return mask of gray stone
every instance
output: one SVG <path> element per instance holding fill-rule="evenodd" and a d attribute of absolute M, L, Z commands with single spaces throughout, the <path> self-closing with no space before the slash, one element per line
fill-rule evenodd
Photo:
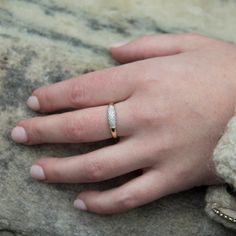
<path fill-rule="evenodd" d="M 0 231 L 0 235 L 3 236 L 15 236 L 15 233 L 10 231 L 7 231 L 3 230 L 5 231 Z"/>
<path fill-rule="evenodd" d="M 73 208 L 73 201 L 78 192 L 85 188 L 105 189 L 117 186 L 131 178 L 135 177 L 136 173 L 132 173 L 96 184 L 46 184 L 35 181 L 29 175 L 29 169 L 33 161 L 42 155 L 63 156 L 74 155 L 84 153 L 113 143 L 109 141 L 88 144 L 66 145 L 43 145 L 29 146 L 17 145 L 11 140 L 9 135 L 17 120 L 38 115 L 27 109 L 25 102 L 33 89 L 43 85 L 59 81 L 91 71 L 116 65 L 107 51 L 108 46 L 116 41 L 131 39 L 142 34 L 173 32 L 196 31 L 231 41 L 236 41 L 236 34 L 232 34 L 235 25 L 236 15 L 230 15 L 236 7 L 236 3 L 232 1 L 193 1 L 160 1 L 109 1 L 103 0 L 79 1 L 75 0 L 65 1 L 8 0 L 0 2 L 0 105 L 1 109 L 0 118 L 1 123 L 0 152 L 0 236 L 31 236 L 50 235 L 54 236 L 121 235 L 166 235 L 177 235 L 181 236 L 194 235 L 206 235 L 213 236 L 234 235 L 234 233 L 209 219 L 204 212 L 204 203 L 205 187 L 198 188 L 164 197 L 144 206 L 137 208 L 126 213 L 106 216 L 87 212 L 81 212 Z"/>

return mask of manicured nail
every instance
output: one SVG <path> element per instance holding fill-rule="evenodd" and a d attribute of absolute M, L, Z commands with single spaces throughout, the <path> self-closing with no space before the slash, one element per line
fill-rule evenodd
<path fill-rule="evenodd" d="M 74 202 L 74 207 L 79 209 L 85 211 L 87 210 L 87 206 L 85 205 L 84 201 L 83 201 L 80 199 L 76 199 Z"/>
<path fill-rule="evenodd" d="M 14 128 L 13 129 L 11 133 L 11 137 L 15 142 L 19 143 L 23 143 L 27 142 L 27 134 L 24 128 L 19 126 L 17 126 Z"/>
<path fill-rule="evenodd" d="M 37 97 L 35 96 L 30 96 L 27 101 L 27 104 L 29 108 L 35 111 L 39 110 L 40 109 L 40 105 Z"/>
<path fill-rule="evenodd" d="M 43 170 L 41 166 L 37 165 L 32 165 L 30 171 L 31 176 L 36 179 L 40 180 L 44 180 L 45 179 L 45 175 Z"/>
<path fill-rule="evenodd" d="M 118 42 L 113 44 L 111 47 L 114 48 L 120 47 L 125 45 L 129 42 L 127 41 L 121 41 L 123 42 Z"/>

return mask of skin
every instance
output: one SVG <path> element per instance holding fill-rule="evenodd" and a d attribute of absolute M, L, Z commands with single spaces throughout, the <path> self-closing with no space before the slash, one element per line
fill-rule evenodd
<path fill-rule="evenodd" d="M 24 144 L 30 145 L 42 143 L 78 143 L 96 141 L 112 138 L 107 122 L 106 112 L 108 103 L 114 101 L 117 113 L 117 129 L 120 139 L 117 144 L 105 147 L 82 155 L 63 158 L 49 157 L 43 157 L 33 163 L 42 167 L 46 176 L 45 183 L 85 183 L 102 181 L 140 169 L 142 174 L 115 188 L 103 191 L 91 190 L 86 190 L 79 193 L 78 198 L 85 202 L 88 211 L 104 214 L 123 212 L 150 202 L 167 195 L 189 189 L 195 186 L 218 184 L 223 181 L 216 176 L 212 160 L 213 151 L 229 119 L 233 116 L 236 99 L 236 47 L 232 44 L 195 34 L 164 34 L 162 35 L 150 35 L 139 38 L 119 47 L 114 47 L 110 49 L 112 57 L 123 64 L 119 66 L 90 73 L 64 81 L 36 89 L 32 95 L 38 98 L 40 106 L 39 112 L 48 113 L 69 108 L 74 110 L 58 114 L 42 116 L 19 121 L 16 125 L 25 128 L 28 138 Z"/>

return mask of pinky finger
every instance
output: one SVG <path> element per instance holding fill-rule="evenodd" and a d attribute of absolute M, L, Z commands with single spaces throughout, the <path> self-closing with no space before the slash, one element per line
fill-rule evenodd
<path fill-rule="evenodd" d="M 82 210 L 86 210 L 97 213 L 102 214 L 110 214 L 124 212 L 128 210 L 148 203 L 168 194 L 171 190 L 169 185 L 165 181 L 165 179 L 159 171 L 155 169 L 151 169 L 140 176 L 139 176 L 118 187 L 109 190 L 103 191 L 87 190 L 80 193 L 78 197 L 74 202 L 74 206 Z"/>

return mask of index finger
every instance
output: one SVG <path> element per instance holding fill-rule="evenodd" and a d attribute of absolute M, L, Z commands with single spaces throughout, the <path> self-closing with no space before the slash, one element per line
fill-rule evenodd
<path fill-rule="evenodd" d="M 133 78 L 132 71 L 136 70 L 136 65 L 130 64 L 102 70 L 86 74 L 70 79 L 53 84 L 41 87 L 35 90 L 32 94 L 32 96 L 28 99 L 27 104 L 31 109 L 43 112 L 52 112 L 57 110 L 73 108 L 81 108 L 94 106 L 103 105 L 107 104 L 111 102 L 116 102 L 124 100 L 129 97 L 132 92 L 134 88 L 133 84 L 137 82 L 137 78 Z"/>

